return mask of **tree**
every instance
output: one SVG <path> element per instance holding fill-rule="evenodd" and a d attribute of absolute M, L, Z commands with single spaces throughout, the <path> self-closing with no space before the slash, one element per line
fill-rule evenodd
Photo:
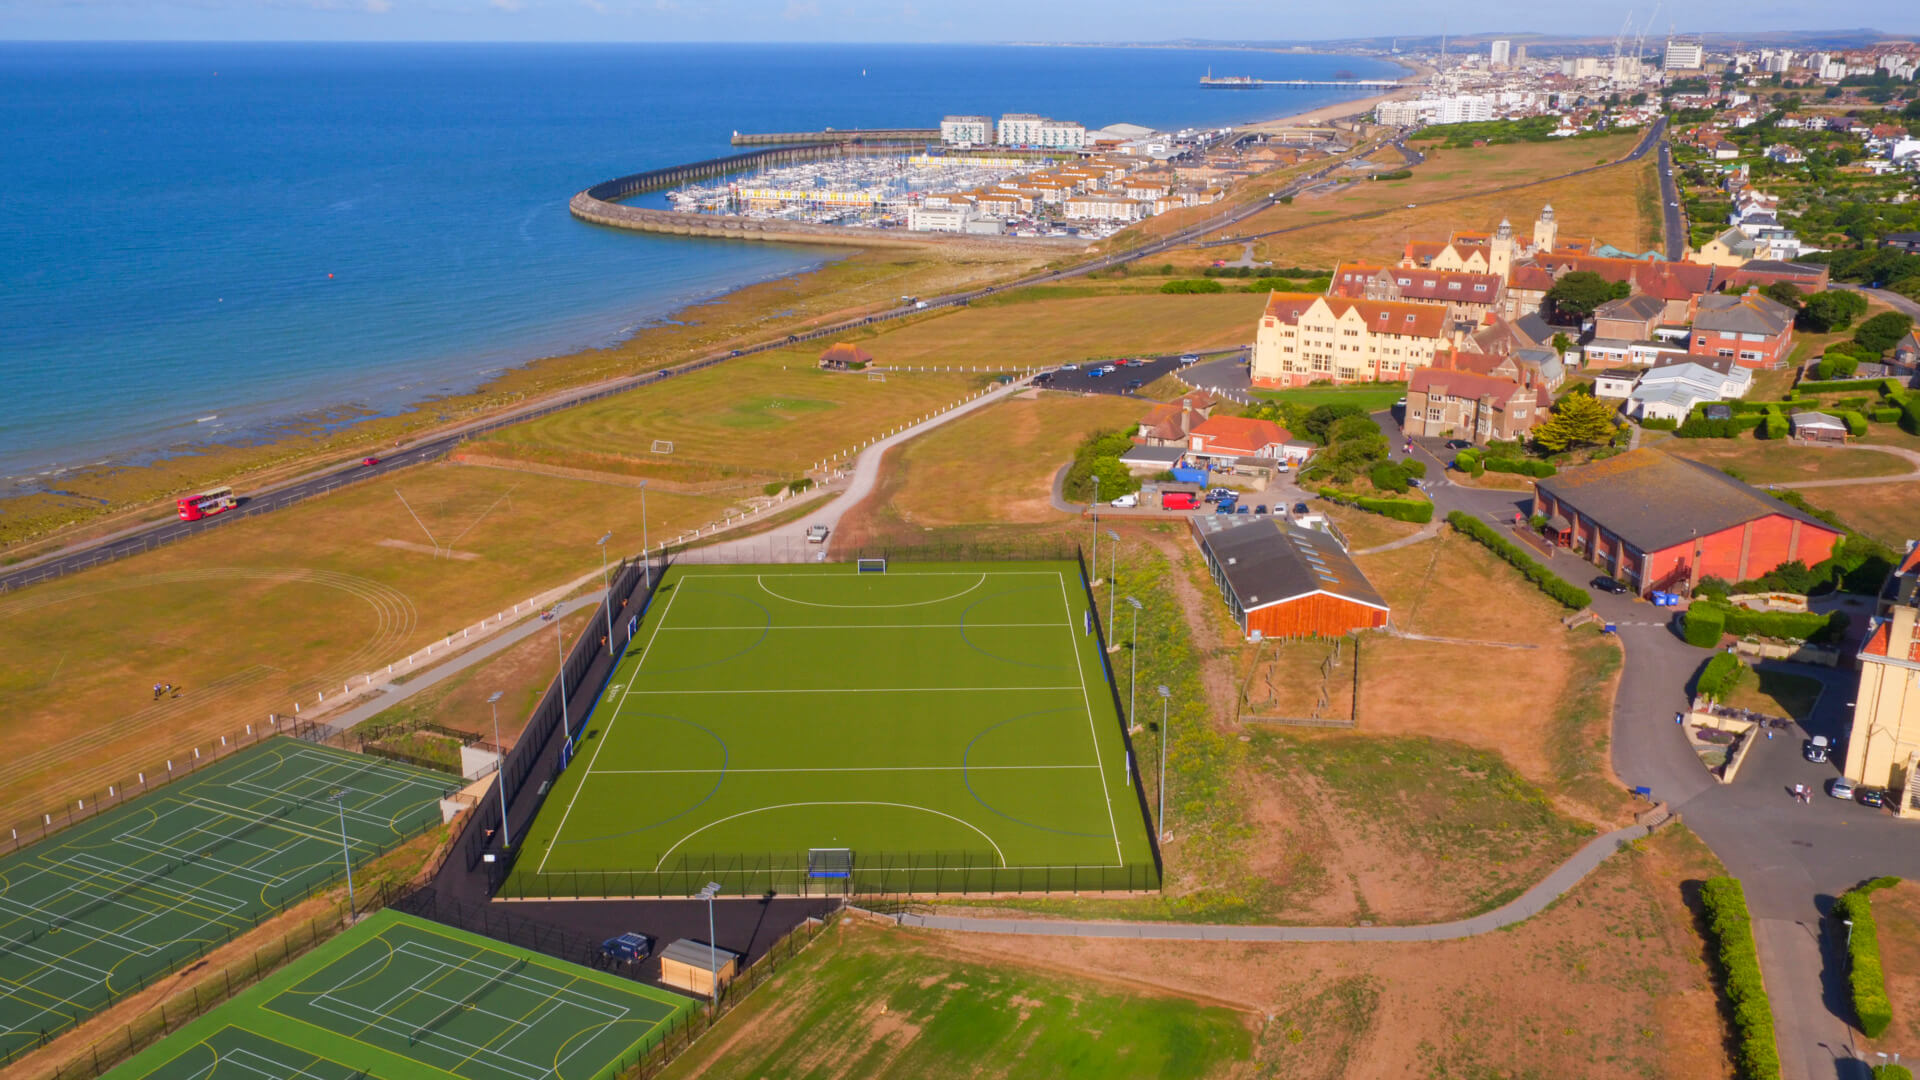
<path fill-rule="evenodd" d="M 1803 301 L 1803 292 L 1791 282 L 1781 281 L 1766 285 L 1761 290 L 1762 295 L 1797 311 L 1801 308 Z"/>
<path fill-rule="evenodd" d="M 1550 345 L 1562 359 L 1572 344 L 1571 339 L 1564 333 L 1556 333 L 1551 340 Z"/>
<path fill-rule="evenodd" d="M 1866 300 L 1855 293 L 1841 290 L 1826 290 L 1807 297 L 1801 306 L 1799 319 L 1805 329 L 1818 333 L 1836 332 L 1846 329 L 1855 317 L 1866 312 Z"/>
<path fill-rule="evenodd" d="M 1598 397 L 1583 394 L 1564 396 L 1555 406 L 1552 415 L 1534 430 L 1533 439 L 1537 446 L 1551 453 L 1563 452 L 1578 446 L 1607 444 L 1618 428 L 1614 407 Z"/>
<path fill-rule="evenodd" d="M 1610 282 L 1592 271 L 1574 271 L 1563 276 L 1544 296 L 1550 306 L 1557 323 L 1577 323 L 1589 318 L 1597 307 L 1611 300 L 1626 297 L 1632 289 L 1627 282 Z"/>
<path fill-rule="evenodd" d="M 1914 327 L 1912 318 L 1904 314 L 1889 311 L 1876 315 L 1862 323 L 1852 339 L 1875 356 L 1882 354 L 1896 345 Z"/>

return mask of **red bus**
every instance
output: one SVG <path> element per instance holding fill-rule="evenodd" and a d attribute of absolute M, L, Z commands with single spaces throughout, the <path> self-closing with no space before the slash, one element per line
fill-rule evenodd
<path fill-rule="evenodd" d="M 230 486 L 223 486 L 182 498 L 176 500 L 179 519 L 186 521 L 193 521 L 230 510 L 239 504 Z"/>

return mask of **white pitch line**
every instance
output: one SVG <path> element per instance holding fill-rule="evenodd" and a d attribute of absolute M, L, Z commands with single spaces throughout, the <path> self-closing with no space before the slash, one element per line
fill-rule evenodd
<path fill-rule="evenodd" d="M 834 624 L 784 625 L 687 626 L 667 628 L 674 632 L 732 630 L 805 630 L 809 631 L 852 630 L 980 629 L 995 628 L 1053 628 L 1059 625 L 1052 623 L 987 623 L 970 622 L 943 624 Z"/>
<path fill-rule="evenodd" d="M 599 754 L 610 739 L 610 733 L 627 701 L 631 698 L 632 692 L 629 688 L 615 707 L 606 727 L 599 734 L 597 744 L 587 766 L 586 772 L 581 777 L 536 871 L 543 874 L 545 864 L 559 843 L 569 816 L 592 773 Z M 660 630 L 668 620 L 673 605 L 682 590 L 676 587 L 635 664 L 633 680 L 637 680 L 642 672 L 645 658 L 658 637 Z"/>
<path fill-rule="evenodd" d="M 1067 691 L 1085 688 L 1073 686 L 1006 686 L 976 687 L 959 687 L 855 688 L 813 688 L 737 689 L 629 690 L 628 695 L 678 695 L 689 694 L 712 695 L 747 694 L 830 694 L 853 693 L 997 692 Z"/>
<path fill-rule="evenodd" d="M 1100 768 L 1095 764 L 1042 764 L 1038 765 L 987 765 L 840 767 L 745 768 L 622 770 L 605 770 L 600 775 L 644 775 L 738 773 L 825 773 L 858 772 L 973 771 L 1044 770 L 1082 770 Z"/>
<path fill-rule="evenodd" d="M 1069 634 L 1070 643 L 1081 678 L 1081 689 L 1089 724 L 1090 734 L 1093 738 L 1104 798 L 1109 813 L 1110 831 L 1114 840 L 1117 862 L 1124 863 L 1124 858 L 1117 832 L 1117 822 L 1114 814 L 1101 751 L 1089 695 L 1086 690 L 1084 668 L 1079 649 L 1080 642 L 1072 636 L 1076 632 L 1071 623 L 1071 604 L 1064 586 L 1064 575 L 1055 573 L 1059 582 L 1066 615 L 1065 627 Z"/>
<path fill-rule="evenodd" d="M 974 584 L 951 595 L 925 600 L 890 604 L 834 604 L 809 601 L 779 594 L 767 586 L 757 576 L 756 581 L 762 591 L 779 600 L 811 607 L 847 610 L 877 610 L 927 606 L 948 602 L 969 594 L 986 584 L 987 574 L 981 573 Z"/>
<path fill-rule="evenodd" d="M 954 576 L 958 577 L 981 576 L 993 577 L 1006 576 L 1046 576 L 1057 575 L 1057 571 L 944 571 L 919 572 L 889 570 L 886 577 L 931 577 Z M 822 579 L 849 576 L 816 573 L 776 572 L 756 572 L 752 573 L 684 573 L 680 575 L 680 580 L 709 579 L 734 579 L 743 580 L 751 578 L 772 577 Z"/>

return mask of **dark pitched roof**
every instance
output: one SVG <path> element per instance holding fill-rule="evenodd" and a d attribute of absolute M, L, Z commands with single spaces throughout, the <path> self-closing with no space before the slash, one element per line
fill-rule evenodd
<path fill-rule="evenodd" d="M 1602 303 L 1594 312 L 1595 318 L 1650 320 L 1658 317 L 1665 311 L 1665 303 L 1661 298 L 1643 294 L 1636 294 Z"/>
<path fill-rule="evenodd" d="M 1657 551 L 1776 513 L 1831 533 L 1839 531 L 1812 516 L 1708 466 L 1645 447 L 1537 481 L 1538 488 L 1557 500 L 1563 500 L 1643 552 Z"/>
<path fill-rule="evenodd" d="M 1701 298 L 1693 328 L 1730 333 L 1748 333 L 1772 336 L 1783 333 L 1792 323 L 1792 309 L 1756 292 L 1737 295 L 1713 294 Z"/>
<path fill-rule="evenodd" d="M 1295 527 L 1276 518 L 1258 518 L 1203 534 L 1201 541 L 1218 565 L 1242 610 L 1251 611 L 1321 591 L 1385 611 L 1388 605 L 1333 537 L 1318 531 Z"/>

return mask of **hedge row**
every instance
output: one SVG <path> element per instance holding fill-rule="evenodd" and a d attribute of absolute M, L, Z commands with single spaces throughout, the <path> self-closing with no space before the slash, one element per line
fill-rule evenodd
<path fill-rule="evenodd" d="M 1898 407 L 1884 407 L 1871 410 L 1869 414 L 1872 421 L 1878 423 L 1899 423 L 1903 411 Z"/>
<path fill-rule="evenodd" d="M 1836 611 L 1829 614 L 1757 611 L 1741 606 L 1731 606 L 1724 610 L 1726 631 L 1737 636 L 1753 635 L 1762 637 L 1805 640 L 1815 642 L 1837 641 L 1842 637 L 1849 621 L 1845 613 Z"/>
<path fill-rule="evenodd" d="M 1769 413 L 1750 413 L 1734 416 L 1729 419 L 1708 419 L 1698 416 L 1691 416 L 1676 429 L 1676 435 L 1681 438 L 1734 438 L 1758 428 L 1767 421 Z"/>
<path fill-rule="evenodd" d="M 1891 878 L 1881 878 L 1843 894 L 1836 902 L 1834 910 L 1837 917 L 1852 922 L 1848 939 L 1849 981 L 1852 1001 L 1862 1032 L 1870 1038 L 1878 1038 L 1887 1030 L 1892 1020 L 1891 1004 L 1886 988 L 1877 936 L 1877 928 L 1870 899 L 1870 892 L 1898 881 Z"/>
<path fill-rule="evenodd" d="M 1520 571 L 1524 577 L 1552 599 L 1573 610 L 1583 609 L 1591 604 L 1591 595 L 1556 575 L 1530 557 L 1527 553 L 1487 524 L 1461 511 L 1453 511 L 1446 518 L 1451 527 L 1484 545 Z"/>
<path fill-rule="evenodd" d="M 1781 1073 L 1771 1010 L 1761 974 L 1749 913 L 1739 879 L 1722 876 L 1707 880 L 1701 887 L 1701 898 L 1725 982 L 1725 991 L 1731 1007 L 1738 1043 L 1736 1059 L 1743 1076 L 1750 1080 L 1777 1080 Z"/>
<path fill-rule="evenodd" d="M 1470 449 L 1463 449 L 1457 452 L 1454 463 L 1456 468 L 1474 477 L 1483 475 L 1487 467 L 1484 453 L 1478 450 Z"/>
<path fill-rule="evenodd" d="M 1793 389 L 1796 394 L 1847 392 L 1856 390 L 1877 392 L 1883 396 L 1897 396 L 1905 390 L 1898 379 L 1886 379 L 1810 380 L 1799 382 Z"/>
<path fill-rule="evenodd" d="M 1551 477 L 1557 474 L 1557 468 L 1549 462 L 1527 459 L 1513 459 L 1497 457 L 1489 457 L 1484 462 L 1484 468 L 1489 471 L 1522 475 L 1535 478 Z"/>
<path fill-rule="evenodd" d="M 1871 1080 L 1914 1080 L 1912 1071 L 1904 1065 L 1891 1063 L 1874 1066 L 1871 1075 Z"/>
<path fill-rule="evenodd" d="M 1715 701 L 1723 701 L 1733 690 L 1742 676 L 1745 665 L 1734 653 L 1720 652 L 1709 659 L 1696 681 L 1696 694 Z"/>
<path fill-rule="evenodd" d="M 1866 416 L 1860 412 L 1848 410 L 1836 410 L 1832 414 L 1846 425 L 1849 435 L 1853 437 L 1860 437 L 1866 435 L 1868 431 L 1868 421 Z"/>
<path fill-rule="evenodd" d="M 1701 648 L 1716 648 L 1725 632 L 1724 609 L 1708 604 L 1695 603 L 1687 610 L 1683 623 L 1683 636 L 1687 643 Z"/>
<path fill-rule="evenodd" d="M 1423 500 L 1370 497 L 1357 496 L 1331 488 L 1322 488 L 1318 490 L 1321 497 L 1333 502 L 1350 506 L 1397 520 L 1420 524 L 1432 521 L 1433 503 Z"/>

